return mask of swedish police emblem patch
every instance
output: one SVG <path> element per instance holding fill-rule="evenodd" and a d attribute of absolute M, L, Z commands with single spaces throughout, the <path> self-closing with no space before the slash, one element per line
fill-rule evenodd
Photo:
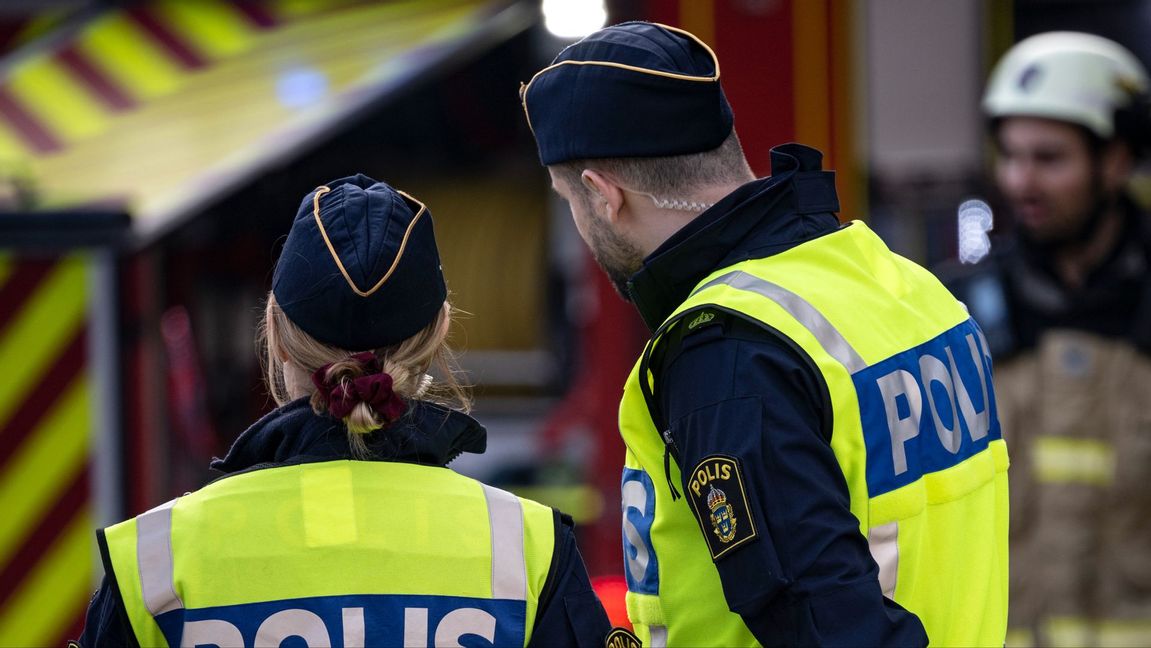
<path fill-rule="evenodd" d="M 727 501 L 724 491 L 716 489 L 713 485 L 709 487 L 707 502 L 714 534 L 724 543 L 729 543 L 735 538 L 738 521 L 732 510 L 731 506 Z"/>
<path fill-rule="evenodd" d="M 605 639 L 605 644 L 606 648 L 641 648 L 642 644 L 636 635 L 628 629 L 620 627 L 614 627 Z"/>
<path fill-rule="evenodd" d="M 694 512 L 707 540 L 713 559 L 718 559 L 732 550 L 757 536 L 754 521 L 748 506 L 747 498 L 738 461 L 733 458 L 720 455 L 714 455 L 705 458 L 694 468 L 688 478 L 688 495 Z"/>

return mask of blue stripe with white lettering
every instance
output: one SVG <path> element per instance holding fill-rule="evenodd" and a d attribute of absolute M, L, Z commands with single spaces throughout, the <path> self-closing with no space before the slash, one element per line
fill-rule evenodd
<path fill-rule="evenodd" d="M 870 498 L 914 482 L 925 474 L 949 468 L 986 449 L 990 441 L 1001 437 L 993 392 L 990 388 L 990 360 L 983 336 L 973 321 L 969 319 L 929 341 L 879 362 L 853 375 L 867 450 L 867 480 Z"/>
<path fill-rule="evenodd" d="M 499 600 L 427 595 L 349 595 L 302 598 L 279 601 L 170 611 L 156 618 L 170 645 L 264 646 L 279 645 L 291 636 L 301 638 L 310 646 L 415 645 L 419 646 L 466 645 L 522 646 L 525 642 L 526 622 L 526 602 L 519 600 Z"/>
<path fill-rule="evenodd" d="M 718 284 L 758 294 L 776 303 L 812 334 L 827 353 L 848 369 L 856 386 L 867 451 L 867 479 L 870 498 L 916 481 L 924 474 L 948 468 L 986 448 L 990 440 L 1001 438 L 994 397 L 990 389 L 990 359 L 985 338 L 971 318 L 925 343 L 869 366 L 840 332 L 815 307 L 793 291 L 742 271 L 731 271 L 700 286 L 693 295 Z"/>

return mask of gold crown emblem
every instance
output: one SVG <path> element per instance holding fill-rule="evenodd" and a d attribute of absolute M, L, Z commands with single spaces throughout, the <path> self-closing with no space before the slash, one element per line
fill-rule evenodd
<path fill-rule="evenodd" d="M 727 500 L 724 491 L 717 489 L 713 486 L 711 486 L 707 498 L 707 505 L 709 509 L 713 510 L 718 506 L 725 504 Z"/>

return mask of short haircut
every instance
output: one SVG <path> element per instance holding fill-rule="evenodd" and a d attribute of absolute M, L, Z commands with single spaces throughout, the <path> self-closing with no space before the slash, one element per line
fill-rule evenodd
<path fill-rule="evenodd" d="M 716 149 L 698 153 L 661 157 L 615 158 L 572 160 L 548 166 L 583 196 L 581 177 L 583 169 L 591 169 L 603 173 L 628 189 L 663 197 L 688 197 L 707 187 L 745 182 L 751 172 L 736 133 L 734 129 Z"/>

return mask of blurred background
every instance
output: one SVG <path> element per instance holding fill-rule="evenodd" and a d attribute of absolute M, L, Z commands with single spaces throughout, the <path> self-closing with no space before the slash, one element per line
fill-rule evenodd
<path fill-rule="evenodd" d="M 997 200 L 988 178 L 990 148 L 977 107 L 988 70 L 1000 54 L 1021 37 L 1055 28 L 1104 34 L 1151 61 L 1151 1 L 1117 0 L 409 0 L 374 2 L 346 0 L 3 0 L 0 4 L 0 632 L 0 645 L 58 645 L 78 635 L 86 603 L 101 574 L 92 531 L 200 486 L 211 478 L 206 464 L 273 403 L 261 385 L 254 335 L 275 260 L 302 195 L 329 180 L 361 171 L 415 195 L 431 208 L 453 303 L 466 312 L 452 336 L 477 397 L 476 415 L 489 429 L 489 453 L 459 458 L 453 468 L 573 513 L 590 573 L 609 578 L 622 573 L 618 495 L 623 450 L 615 424 L 619 393 L 647 333 L 630 306 L 617 297 L 588 257 L 564 207 L 551 196 L 516 91 L 566 44 L 606 23 L 644 18 L 689 29 L 715 48 L 743 144 L 757 174 L 766 175 L 771 146 L 795 140 L 820 148 L 836 174 L 845 219 L 867 219 L 895 250 L 930 266 L 956 256 L 956 207 L 969 197 Z"/>

